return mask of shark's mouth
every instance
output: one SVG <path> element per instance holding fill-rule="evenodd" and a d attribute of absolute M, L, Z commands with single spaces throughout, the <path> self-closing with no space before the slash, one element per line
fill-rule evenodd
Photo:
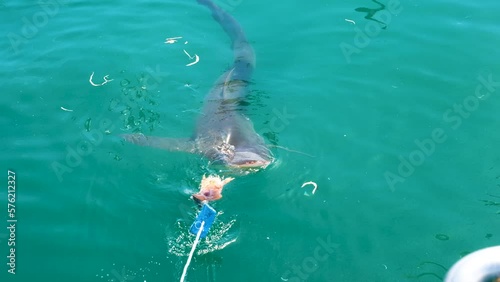
<path fill-rule="evenodd" d="M 232 160 L 228 161 L 228 165 L 232 167 L 243 168 L 265 168 L 271 163 L 273 159 L 271 155 L 267 153 L 263 155 L 250 151 L 236 151 Z"/>
<path fill-rule="evenodd" d="M 264 168 L 268 166 L 271 162 L 272 161 L 254 160 L 250 160 L 248 161 L 237 163 L 229 163 L 230 166 L 240 168 Z"/>
<path fill-rule="evenodd" d="M 261 159 L 257 160 L 241 160 L 237 161 L 233 160 L 229 160 L 217 159 L 219 160 L 212 161 L 211 164 L 212 165 L 231 168 L 236 169 L 244 169 L 242 170 L 251 169 L 263 169 L 267 167 L 268 165 L 272 163 L 272 160 L 265 160 Z"/>

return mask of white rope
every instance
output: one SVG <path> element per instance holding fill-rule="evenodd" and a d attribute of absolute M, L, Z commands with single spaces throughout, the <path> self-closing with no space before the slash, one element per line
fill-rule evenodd
<path fill-rule="evenodd" d="M 204 222 L 203 220 L 197 234 L 191 250 L 186 264 L 184 267 L 182 275 L 180 279 L 180 282 L 183 282 L 185 278 L 189 264 L 190 264 L 195 249 L 197 244 L 198 244 L 201 233 L 203 230 Z"/>

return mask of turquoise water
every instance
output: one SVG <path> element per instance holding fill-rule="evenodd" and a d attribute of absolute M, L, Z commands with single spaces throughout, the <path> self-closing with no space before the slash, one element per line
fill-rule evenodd
<path fill-rule="evenodd" d="M 277 161 L 265 170 L 238 178 L 224 189 L 224 198 L 212 205 L 220 213 L 206 240 L 202 240 L 189 267 L 187 281 L 440 281 L 450 266 L 466 253 L 500 243 L 500 169 L 499 98 L 500 65 L 497 59 L 500 31 L 497 23 L 498 1 L 393 1 L 372 16 L 384 24 L 364 18 L 367 13 L 359 7 L 376 8 L 380 5 L 371 1 L 316 1 L 282 2 L 218 0 L 220 4 L 240 21 L 258 56 L 247 115 L 269 143 L 289 149 L 273 148 Z M 204 7 L 193 1 L 142 1 L 134 3 L 85 1 L 0 3 L 4 34 L 0 50 L 3 93 L 0 97 L 4 180 L 0 194 L 0 210 L 4 228 L 0 228 L 1 281 L 178 281 L 195 237 L 187 232 L 198 210 L 188 195 L 196 191 L 202 175 L 216 172 L 199 156 L 163 151 L 124 143 L 118 135 L 136 132 L 158 136 L 185 137 L 191 134 L 207 91 L 232 60 L 229 39 Z M 16 172 L 15 239 L 16 275 L 8 273 L 9 239 L 7 170 Z M 88 80 L 94 71 L 93 83 L 101 84 L 105 75 L 111 82 L 93 87 Z M 319 186 L 313 195 L 311 185 L 300 187 L 311 180 Z M 166 38 L 183 37 L 172 44 L 164 44 Z M 187 56 L 199 56 L 198 64 Z"/>

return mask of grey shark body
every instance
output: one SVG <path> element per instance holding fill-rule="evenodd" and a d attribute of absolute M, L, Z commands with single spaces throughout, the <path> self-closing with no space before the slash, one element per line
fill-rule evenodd
<path fill-rule="evenodd" d="M 264 168 L 274 160 L 271 152 L 261 136 L 256 132 L 251 121 L 241 113 L 240 104 L 244 102 L 248 92 L 247 88 L 255 66 L 255 57 L 254 52 L 247 40 L 242 28 L 234 18 L 220 8 L 210 0 L 198 0 L 199 3 L 208 7 L 212 13 L 213 17 L 231 38 L 234 55 L 233 65 L 219 77 L 206 97 L 202 112 L 197 122 L 193 137 L 182 139 L 146 136 L 141 134 L 129 134 L 123 135 L 124 139 L 137 145 L 150 146 L 172 151 L 183 151 L 202 154 L 212 162 L 232 167 L 247 168 Z"/>

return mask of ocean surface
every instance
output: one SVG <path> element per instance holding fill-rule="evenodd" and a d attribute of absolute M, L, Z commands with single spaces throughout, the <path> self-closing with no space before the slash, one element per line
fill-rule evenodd
<path fill-rule="evenodd" d="M 219 214 L 207 237 L 201 240 L 188 267 L 186 281 L 230 282 L 235 281 L 441 281 L 452 264 L 471 251 L 500 244 L 500 123 L 499 2 L 495 0 L 471 1 L 418 1 L 380 0 L 326 1 L 215 0 L 241 23 L 257 55 L 257 66 L 251 82 L 246 114 L 271 147 L 277 160 L 265 170 L 239 176 L 225 188 L 223 199 L 212 204 Z M 179 281 L 195 238 L 188 230 L 199 211 L 189 196 L 196 191 L 203 175 L 228 173 L 212 167 L 201 156 L 137 146 L 124 142 L 119 135 L 134 133 L 173 137 L 190 137 L 206 95 L 218 76 L 233 62 L 230 40 L 206 8 L 194 0 L 136 1 L 20 1 L 0 0 L 2 35 L 0 42 L 0 111 L 1 143 L 0 228 L 0 281 L 85 281 L 150 282 Z"/>

